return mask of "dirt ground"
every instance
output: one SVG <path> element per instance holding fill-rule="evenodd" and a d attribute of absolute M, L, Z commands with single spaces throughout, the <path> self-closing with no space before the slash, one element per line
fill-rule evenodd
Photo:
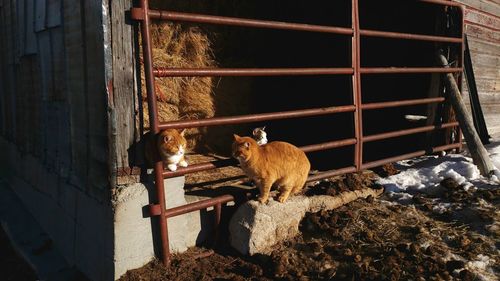
<path fill-rule="evenodd" d="M 127 272 L 120 280 L 124 281 L 147 280 L 497 280 L 500 273 L 500 186 L 494 186 L 476 191 L 466 190 L 451 179 L 442 181 L 443 191 L 437 195 L 417 194 L 409 205 L 394 204 L 384 197 L 358 200 L 335 210 L 307 214 L 300 224 L 300 235 L 276 245 L 270 255 L 241 256 L 221 242 L 215 250 L 215 254 L 205 258 L 195 258 L 206 249 L 194 248 L 183 254 L 174 256 L 170 268 L 165 268 L 159 261 L 154 261 L 141 268 Z M 323 181 L 310 188 L 305 194 L 328 194 L 333 196 L 343 191 L 357 189 L 368 186 L 375 188 L 372 176 L 365 174 L 344 175 L 328 181 Z M 397 172 L 389 166 L 377 172 L 386 176 Z M 435 206 L 449 206 L 443 210 Z"/>

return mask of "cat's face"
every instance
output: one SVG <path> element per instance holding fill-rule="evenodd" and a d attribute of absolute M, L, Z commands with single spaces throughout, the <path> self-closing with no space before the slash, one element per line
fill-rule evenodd
<path fill-rule="evenodd" d="M 232 146 L 232 153 L 233 157 L 240 161 L 244 162 L 249 160 L 251 156 L 252 150 L 254 147 L 258 146 L 254 139 L 253 139 L 249 137 L 241 137 L 237 135 L 233 135 L 234 139 Z"/>
<path fill-rule="evenodd" d="M 168 129 L 161 132 L 158 137 L 158 147 L 161 152 L 170 155 L 184 155 L 187 143 L 185 137 L 184 139 L 184 134 L 185 130 L 179 131 L 175 129 Z"/>

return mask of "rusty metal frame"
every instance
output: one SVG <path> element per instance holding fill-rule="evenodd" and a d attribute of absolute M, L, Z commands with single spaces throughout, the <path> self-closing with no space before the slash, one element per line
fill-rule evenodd
<path fill-rule="evenodd" d="M 360 40 L 362 36 L 450 43 L 463 45 L 463 38 L 369 30 L 360 29 L 358 0 L 352 0 L 351 11 L 352 26 L 351 28 L 237 18 L 154 10 L 149 9 L 149 0 L 139 0 L 139 7 L 131 9 L 131 18 L 141 23 L 143 57 L 151 132 L 155 133 L 168 128 L 187 128 L 256 122 L 260 121 L 334 114 L 341 113 L 352 113 L 354 117 L 354 137 L 301 147 L 306 152 L 318 151 L 354 145 L 354 162 L 352 166 L 323 172 L 309 176 L 308 181 L 314 181 L 340 174 L 354 172 L 409 158 L 423 155 L 427 153 L 460 148 L 460 142 L 431 148 L 406 154 L 364 163 L 363 158 L 363 143 L 459 126 L 457 122 L 451 122 L 437 126 L 427 126 L 383 133 L 374 135 L 363 136 L 362 114 L 363 110 L 375 110 L 396 107 L 446 102 L 444 97 L 393 101 L 363 104 L 361 100 L 361 75 L 427 73 L 462 73 L 462 60 L 456 68 L 434 67 L 379 67 L 373 68 L 361 67 Z M 180 68 L 153 68 L 151 37 L 149 26 L 152 19 L 208 24 L 327 33 L 351 37 L 351 53 L 352 63 L 350 68 Z M 351 75 L 353 104 L 340 106 L 237 116 L 211 118 L 196 120 L 182 120 L 159 123 L 154 83 L 155 77 L 212 76 L 280 76 L 282 75 Z M 149 209 L 151 216 L 159 216 L 159 221 L 162 246 L 162 260 L 165 265 L 170 264 L 170 251 L 169 247 L 167 218 L 214 206 L 215 230 L 220 222 L 222 205 L 234 200 L 233 196 L 225 195 L 188 204 L 173 208 L 166 209 L 163 179 L 237 164 L 234 160 L 228 159 L 192 165 L 173 172 L 164 170 L 161 160 L 154 164 L 155 183 L 157 191 L 157 203 L 151 204 Z M 443 0 L 419 0 L 420 2 L 438 5 L 458 7 L 461 11 L 463 20 L 463 7 L 459 4 Z"/>

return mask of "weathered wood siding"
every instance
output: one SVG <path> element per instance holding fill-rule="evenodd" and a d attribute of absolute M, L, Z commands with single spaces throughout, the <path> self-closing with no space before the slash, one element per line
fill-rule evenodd
<path fill-rule="evenodd" d="M 20 151 L 37 157 L 44 165 L 48 171 L 56 172 L 59 176 L 96 198 L 104 199 L 109 197 L 108 134 L 108 103 L 105 77 L 103 36 L 103 0 L 82 1 L 60 0 L 0 0 L 0 135 L 15 144 Z"/>
<path fill-rule="evenodd" d="M 454 0 L 465 5 L 464 17 L 465 25 L 465 31 L 468 37 L 469 45 L 471 53 L 474 71 L 480 99 L 490 133 L 500 133 L 500 0 Z M 467 87 L 465 83 L 463 87 L 465 94 Z"/>

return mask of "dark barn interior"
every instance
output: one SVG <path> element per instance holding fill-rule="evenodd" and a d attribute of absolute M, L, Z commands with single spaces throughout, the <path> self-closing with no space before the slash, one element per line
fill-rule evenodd
<path fill-rule="evenodd" d="M 181 23 L 185 26 L 197 25 L 209 37 L 216 68 L 248 68 L 353 67 L 351 53 L 352 36 L 324 33 L 237 27 L 218 25 Z M 239 77 L 216 77 L 213 90 L 215 117 L 316 108 L 354 104 L 352 75 L 312 75 L 308 76 Z M 246 1 L 213 0 L 209 1 L 152 1 L 151 7 L 165 10 L 222 16 L 344 27 L 352 27 L 351 1 L 286 1 L 282 0 L 266 1 Z M 205 141 L 211 150 L 227 155 L 233 132 L 243 135 L 249 135 L 254 127 L 265 125 L 270 140 L 282 140 L 301 146 L 355 137 L 354 112 L 234 125 L 208 127 L 205 132 Z M 461 33 L 461 19 L 456 9 L 414 1 L 381 1 L 361 0 L 359 4 L 360 29 L 456 37 Z M 360 67 L 428 67 L 437 66 L 435 59 L 438 50 L 444 50 L 452 62 L 458 63 L 460 44 L 360 36 Z M 420 73 L 399 74 L 361 74 L 361 100 L 363 104 L 379 102 L 418 99 L 443 95 L 439 80 L 440 74 Z M 364 136 L 446 122 L 446 105 L 419 105 L 362 111 L 362 132 Z M 372 161 L 425 149 L 430 145 L 444 145 L 449 138 L 450 131 L 445 135 L 442 130 L 431 139 L 427 132 L 365 143 L 362 162 Z M 354 162 L 354 145 L 309 153 L 314 169 L 324 170 L 352 166 Z M 429 120 L 409 121 L 407 115 L 429 116 Z"/>

